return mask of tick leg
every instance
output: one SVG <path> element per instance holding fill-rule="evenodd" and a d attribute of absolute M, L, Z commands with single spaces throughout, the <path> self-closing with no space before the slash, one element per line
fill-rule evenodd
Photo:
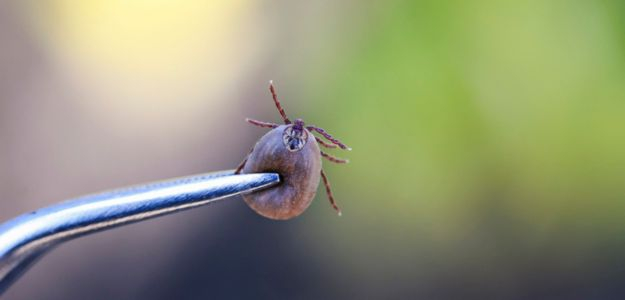
<path fill-rule="evenodd" d="M 321 128 L 314 126 L 306 126 L 306 128 L 310 131 L 315 131 L 317 132 L 330 141 L 334 144 L 345 150 L 351 150 L 351 148 L 347 146 Z"/>
<path fill-rule="evenodd" d="M 279 126 L 278 124 L 274 124 L 274 123 L 260 121 L 252 119 L 246 118 L 246 121 L 251 124 L 257 126 L 264 128 L 275 128 Z"/>
<path fill-rule="evenodd" d="M 285 123 L 286 124 L 290 124 L 292 123 L 288 118 L 283 108 L 282 107 L 280 102 L 277 97 L 277 94 L 274 87 L 273 82 L 274 81 L 270 81 L 270 83 L 269 88 L 272 95 L 272 97 L 277 108 Z"/>
<path fill-rule="evenodd" d="M 350 161 L 346 159 L 342 159 L 326 153 L 322 151 L 320 151 L 321 155 L 322 156 L 332 162 L 340 164 L 344 164 L 349 162 Z"/>
<path fill-rule="evenodd" d="M 333 207 L 337 212 L 340 217 L 342 214 L 340 208 L 337 206 L 332 193 L 330 186 L 330 184 L 323 170 L 321 170 L 321 176 L 323 180 L 326 190 L 327 195 L 330 202 Z"/>
<path fill-rule="evenodd" d="M 239 164 L 234 173 L 235 174 L 240 174 L 241 171 L 244 167 L 247 161 L 248 157 L 246 155 L 246 158 Z"/>
<path fill-rule="evenodd" d="M 324 141 L 318 137 L 315 136 L 316 141 L 321 145 L 327 148 L 336 148 L 337 146 L 337 145 L 329 143 L 328 143 Z"/>
<path fill-rule="evenodd" d="M 254 149 L 254 147 L 253 146 L 245 157 L 245 159 L 239 164 L 235 170 L 234 174 L 240 174 L 241 171 L 244 167 L 248 159 L 250 154 L 251 154 Z"/>

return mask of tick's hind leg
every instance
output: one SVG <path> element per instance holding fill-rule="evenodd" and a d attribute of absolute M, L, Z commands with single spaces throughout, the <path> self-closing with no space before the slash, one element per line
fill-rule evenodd
<path fill-rule="evenodd" d="M 273 123 L 260 121 L 248 118 L 246 118 L 246 121 L 251 124 L 259 127 L 266 128 L 272 128 L 272 129 L 277 127 L 280 125 Z"/>
<path fill-rule="evenodd" d="M 321 170 L 321 176 L 324 183 L 327 195 L 330 202 L 333 207 L 337 212 L 340 217 L 342 214 L 341 210 L 340 209 L 337 205 L 334 199 L 330 186 L 330 184 L 323 170 Z"/>
<path fill-rule="evenodd" d="M 349 162 L 350 161 L 346 159 L 342 159 L 326 153 L 322 151 L 320 151 L 321 156 L 327 159 L 332 162 L 340 164 L 345 164 Z"/>

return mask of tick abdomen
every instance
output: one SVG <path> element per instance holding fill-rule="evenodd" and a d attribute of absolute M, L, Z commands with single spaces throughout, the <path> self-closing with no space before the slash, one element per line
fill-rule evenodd
<path fill-rule="evenodd" d="M 311 203 L 315 195 L 320 181 L 321 163 L 320 149 L 313 135 L 304 128 L 306 140 L 301 150 L 291 152 L 284 144 L 284 130 L 293 125 L 282 125 L 273 129 L 266 134 L 257 142 L 241 173 L 275 172 L 281 175 L 282 182 L 277 186 L 267 189 L 243 195 L 245 202 L 254 210 L 265 217 L 282 220 L 293 218 L 301 214 Z"/>

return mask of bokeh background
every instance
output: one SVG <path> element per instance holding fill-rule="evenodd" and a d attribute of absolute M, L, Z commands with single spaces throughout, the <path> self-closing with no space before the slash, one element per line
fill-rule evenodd
<path fill-rule="evenodd" d="M 273 78 L 288 113 L 324 127 L 355 149 L 334 155 L 351 158 L 348 166 L 324 164 L 344 216 L 336 217 L 322 190 L 305 215 L 285 223 L 264 219 L 248 209 L 240 198 L 97 234 L 65 244 L 46 256 L 4 295 L 6 299 L 464 299 L 613 299 L 625 296 L 625 1 L 576 1 L 348 1 L 141 1 L 1 0 L 0 6 L 0 221 L 81 194 L 132 184 L 235 167 L 264 131 L 245 124 L 244 117 L 279 122 L 266 85 Z"/>

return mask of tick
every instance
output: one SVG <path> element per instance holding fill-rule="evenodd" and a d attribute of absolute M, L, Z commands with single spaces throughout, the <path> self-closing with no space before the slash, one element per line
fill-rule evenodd
<path fill-rule="evenodd" d="M 271 219 L 284 220 L 298 216 L 306 210 L 315 196 L 320 180 L 323 180 L 328 198 L 331 204 L 340 216 L 341 212 L 335 201 L 328 179 L 321 166 L 322 157 L 334 163 L 341 164 L 348 163 L 348 160 L 335 157 L 320 150 L 319 145 L 326 148 L 339 148 L 345 150 L 352 150 L 321 128 L 311 125 L 306 125 L 302 119 L 290 120 L 281 105 L 272 82 L 270 82 L 269 88 L 275 105 L 281 116 L 284 124 L 278 124 L 249 119 L 245 119 L 249 123 L 259 127 L 272 129 L 255 144 L 247 156 L 235 170 L 235 174 L 244 173 L 275 172 L 280 174 L 282 181 L 280 185 L 267 189 L 243 195 L 245 202 L 258 213 Z M 321 137 L 316 136 L 312 133 L 318 133 Z"/>

